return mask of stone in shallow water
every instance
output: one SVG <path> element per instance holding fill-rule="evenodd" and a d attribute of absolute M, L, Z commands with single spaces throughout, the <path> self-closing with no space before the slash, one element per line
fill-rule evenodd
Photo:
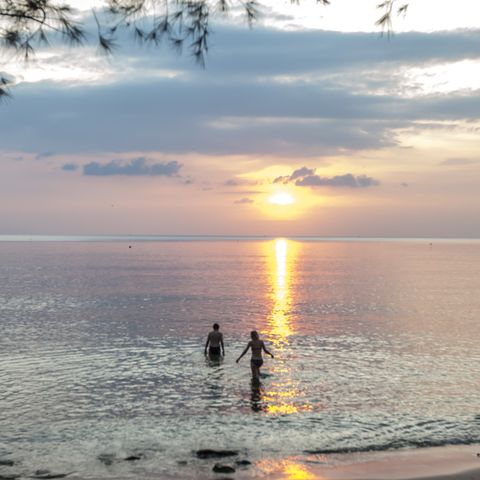
<path fill-rule="evenodd" d="M 126 461 L 136 461 L 140 460 L 145 456 L 142 454 L 137 454 L 135 455 L 131 455 L 123 459 Z"/>
<path fill-rule="evenodd" d="M 196 452 L 197 457 L 200 458 L 204 459 L 211 458 L 219 458 L 238 455 L 238 451 L 228 450 L 219 450 L 205 449 L 201 449 Z"/>
<path fill-rule="evenodd" d="M 20 477 L 22 475 L 18 474 L 0 474 L 0 480 L 14 480 Z"/>
<path fill-rule="evenodd" d="M 212 470 L 216 473 L 235 473 L 235 469 L 232 467 L 227 465 L 223 465 L 216 463 L 218 464 L 215 464 Z"/>
<path fill-rule="evenodd" d="M 115 460 L 116 456 L 115 454 L 107 453 L 105 454 L 101 454 L 97 457 L 99 461 L 108 466 L 112 465 L 113 461 Z"/>
<path fill-rule="evenodd" d="M 13 466 L 15 462 L 13 460 L 7 459 L 0 459 L 0 466 Z"/>
<path fill-rule="evenodd" d="M 72 473 L 73 472 L 67 473 L 53 473 L 48 470 L 37 470 L 33 476 L 29 478 L 32 478 L 44 480 L 57 479 L 64 478 Z"/>
<path fill-rule="evenodd" d="M 242 460 L 237 460 L 235 463 L 240 466 L 246 466 L 251 465 L 252 462 L 248 460 L 244 459 Z"/>

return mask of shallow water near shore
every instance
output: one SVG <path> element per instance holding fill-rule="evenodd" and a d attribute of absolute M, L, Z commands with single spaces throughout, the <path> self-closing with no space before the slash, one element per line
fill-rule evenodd
<path fill-rule="evenodd" d="M 476 241 L 329 241 L 298 241 L 275 239 L 262 241 L 74 242 L 0 242 L 0 323 L 1 327 L 0 374 L 0 457 L 16 460 L 13 469 L 25 475 L 40 469 L 99 477 L 129 477 L 199 473 L 208 474 L 215 462 L 198 459 L 194 454 L 200 448 L 235 449 L 239 455 L 222 463 L 248 458 L 254 466 L 236 467 L 246 475 L 264 461 L 299 456 L 311 462 L 341 462 L 341 453 L 480 443 L 479 375 L 480 371 L 480 271 L 480 243 Z M 276 357 L 265 360 L 260 388 L 251 386 L 248 357 L 235 365 L 235 359 L 246 345 L 250 329 L 257 329 Z M 203 355 L 204 342 L 213 322 L 219 322 L 226 337 L 226 358 L 218 364 L 207 361 Z M 126 461 L 132 454 L 140 459 Z"/>

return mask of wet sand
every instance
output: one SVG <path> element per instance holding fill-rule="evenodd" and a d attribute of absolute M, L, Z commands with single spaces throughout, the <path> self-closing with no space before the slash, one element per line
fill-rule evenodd
<path fill-rule="evenodd" d="M 467 446 L 452 446 L 390 452 L 366 453 L 332 456 L 311 456 L 305 459 L 297 458 L 288 459 L 278 462 L 275 471 L 266 472 L 265 478 L 278 479 L 292 479 L 353 480 L 411 480 L 415 479 L 430 480 L 480 480 L 480 456 L 476 456 L 480 451 L 480 445 L 471 445 Z"/>
<path fill-rule="evenodd" d="M 250 480 L 254 479 L 269 480 L 480 480 L 480 449 L 480 445 L 470 445 L 468 446 L 452 446 L 398 451 L 334 455 L 316 455 L 257 460 L 247 467 L 237 467 L 232 459 L 213 460 L 202 462 L 192 471 L 192 463 L 188 462 L 184 467 L 180 466 L 176 471 L 158 475 L 136 475 L 137 480 L 171 480 L 180 478 L 184 480 Z M 236 473 L 221 474 L 215 473 L 211 470 L 215 463 L 235 466 Z M 75 474 L 68 477 L 72 480 L 106 480 L 102 478 L 84 477 Z M 114 476 L 115 480 L 131 480 L 131 477 Z"/>

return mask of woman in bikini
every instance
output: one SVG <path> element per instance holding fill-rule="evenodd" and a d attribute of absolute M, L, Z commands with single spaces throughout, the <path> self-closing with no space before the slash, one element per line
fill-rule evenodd
<path fill-rule="evenodd" d="M 251 340 L 236 361 L 238 363 L 241 358 L 247 353 L 250 347 L 252 351 L 251 361 L 252 379 L 255 381 L 259 381 L 260 373 L 260 367 L 263 365 L 262 350 L 273 358 L 275 357 L 266 349 L 263 340 L 260 340 L 258 333 L 255 331 L 251 331 Z"/>

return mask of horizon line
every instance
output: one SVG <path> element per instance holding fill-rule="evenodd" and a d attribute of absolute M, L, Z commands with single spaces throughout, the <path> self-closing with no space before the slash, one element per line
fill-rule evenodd
<path fill-rule="evenodd" d="M 296 241 L 390 241 L 471 241 L 480 240 L 480 237 L 473 237 L 463 236 L 459 237 L 449 236 L 417 236 L 403 235 L 399 236 L 385 235 L 370 236 L 356 235 L 279 235 L 245 234 L 238 235 L 234 234 L 0 234 L 0 242 L 17 241 L 65 241 L 69 242 L 80 241 L 88 242 L 115 241 L 120 242 L 125 241 L 136 241 L 140 242 L 157 241 L 180 241 L 184 240 L 199 241 L 230 241 L 241 240 L 262 241 L 280 239 L 282 238 Z"/>

